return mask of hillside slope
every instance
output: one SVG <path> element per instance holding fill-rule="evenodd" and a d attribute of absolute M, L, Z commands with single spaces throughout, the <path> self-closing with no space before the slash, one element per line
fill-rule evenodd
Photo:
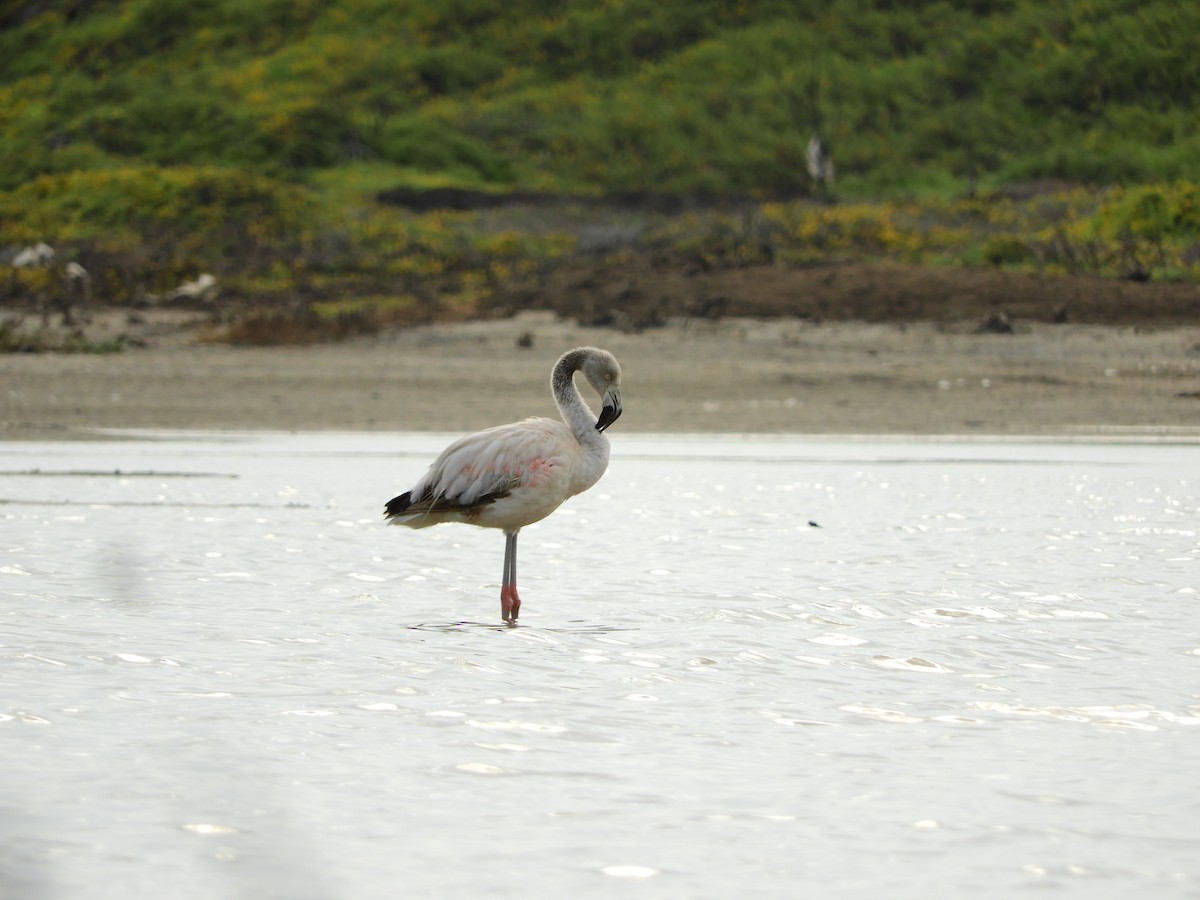
<path fill-rule="evenodd" d="M 872 263 L 985 266 L 1038 272 L 1185 282 L 1200 278 L 1200 6 L 1168 0 L 979 0 L 911 4 L 890 0 L 698 0 L 689 4 L 630 0 L 411 0 L 13 0 L 0 10 L 0 305 L 45 309 L 61 291 L 61 273 L 9 269 L 14 248 L 44 240 L 89 270 L 94 301 L 152 303 L 200 272 L 214 272 L 221 286 L 218 317 L 258 317 L 250 332 L 342 335 L 400 322 L 460 317 L 542 301 L 557 272 L 593 264 L 618 273 L 628 257 L 676 272 Z M 464 213 L 414 210 L 380 201 L 433 188 L 536 198 L 538 203 Z M 830 190 L 812 183 L 804 149 L 817 132 L 830 150 L 838 174 Z"/>
<path fill-rule="evenodd" d="M 400 4 L 377 0 L 125 0 L 32 0 L 5 4 L 0 22 L 0 189 L 48 172 L 128 164 L 234 166 L 287 178 L 367 159 L 406 169 L 413 178 L 576 191 L 648 189 L 803 193 L 809 188 L 802 152 L 817 129 L 833 149 L 843 191 L 908 193 L 916 187 L 978 179 L 990 184 L 1041 178 L 1107 183 L 1195 179 L 1200 161 L 1200 6 L 1175 0 L 1079 0 L 1050 4 L 1006 0 L 905 4 L 893 0 L 652 2 L 429 0 Z"/>

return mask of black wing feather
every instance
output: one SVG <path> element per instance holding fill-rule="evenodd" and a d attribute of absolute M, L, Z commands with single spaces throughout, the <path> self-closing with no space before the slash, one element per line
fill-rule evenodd
<path fill-rule="evenodd" d="M 503 487 L 477 498 L 471 504 L 465 504 L 440 496 L 428 494 L 414 500 L 410 491 L 396 497 L 385 504 L 385 516 L 391 519 L 414 513 L 435 513 L 456 512 L 468 514 L 505 497 L 510 496 L 512 487 L 516 485 L 517 480 L 513 480 Z"/>

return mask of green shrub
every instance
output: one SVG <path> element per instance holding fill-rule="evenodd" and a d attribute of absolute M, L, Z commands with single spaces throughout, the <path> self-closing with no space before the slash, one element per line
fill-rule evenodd
<path fill-rule="evenodd" d="M 250 240 L 271 239 L 303 226 L 312 203 L 303 188 L 241 171 L 206 167 L 190 168 L 127 167 L 44 175 L 0 195 L 0 240 L 67 240 L 129 231 L 150 234 L 164 229 L 176 237 L 183 232 L 203 241 L 228 235 L 231 230 Z"/>
<path fill-rule="evenodd" d="M 490 151 L 486 145 L 440 122 L 414 118 L 399 118 L 388 123 L 383 129 L 377 144 L 378 153 L 391 163 L 424 171 L 456 173 L 466 181 L 512 183 L 515 171 L 508 161 Z"/>

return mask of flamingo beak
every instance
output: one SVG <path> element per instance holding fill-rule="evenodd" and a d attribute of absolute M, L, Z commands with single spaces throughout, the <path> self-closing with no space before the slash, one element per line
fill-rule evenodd
<path fill-rule="evenodd" d="M 602 398 L 602 410 L 596 425 L 596 429 L 602 432 L 620 417 L 623 412 L 619 388 L 613 386 L 605 392 Z"/>

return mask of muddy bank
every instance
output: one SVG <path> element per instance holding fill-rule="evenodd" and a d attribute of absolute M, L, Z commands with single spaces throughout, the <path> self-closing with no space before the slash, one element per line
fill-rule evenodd
<path fill-rule="evenodd" d="M 973 323 L 876 323 L 744 318 L 676 319 L 639 333 L 612 328 L 592 328 L 539 311 L 501 320 L 417 327 L 334 345 L 256 349 L 190 343 L 178 328 L 147 341 L 147 346 L 110 355 L 12 354 L 0 358 L 0 439 L 86 436 L 98 428 L 305 429 L 464 431 L 535 415 L 555 415 L 547 384 L 550 366 L 562 350 L 578 344 L 602 345 L 616 354 L 624 367 L 626 412 L 614 431 L 670 432 L 1025 435 L 1108 434 L 1128 430 L 1164 434 L 1200 433 L 1200 327 L 1149 329 L 1105 325 L 1049 324 L 1017 320 L 1012 334 L 974 334 Z"/>
<path fill-rule="evenodd" d="M 952 325 L 979 323 L 992 316 L 1034 322 L 1149 327 L 1200 326 L 1200 284 L 1160 283 L 1082 277 L 1056 277 L 990 268 L 908 266 L 890 263 L 829 265 L 800 268 L 762 265 L 715 270 L 658 266 L 651 255 L 640 255 L 617 265 L 578 266 L 554 272 L 534 294 L 513 298 L 513 307 L 550 309 L 585 322 L 614 323 L 627 327 L 650 327 L 677 316 L 710 319 L 726 316 L 803 319 L 810 322 L 929 323 Z"/>

